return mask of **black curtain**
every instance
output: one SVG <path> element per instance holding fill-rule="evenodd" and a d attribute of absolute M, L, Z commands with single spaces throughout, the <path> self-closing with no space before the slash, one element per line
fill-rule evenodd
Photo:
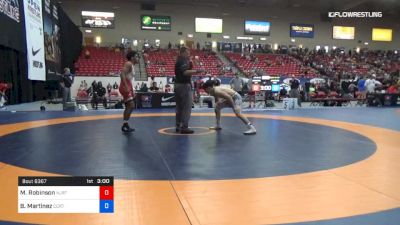
<path fill-rule="evenodd" d="M 47 90 L 45 90 L 45 82 L 41 81 L 32 81 L 27 78 L 27 70 L 26 53 L 18 51 L 4 46 L 0 46 L 0 82 L 3 82 L 12 84 L 12 89 L 7 92 L 7 96 L 9 100 L 8 104 L 16 104 L 29 102 L 43 100 L 45 99 L 47 94 Z"/>
<path fill-rule="evenodd" d="M 2 46 L 0 46 L 0 82 L 3 82 L 12 84 L 12 89 L 7 92 L 10 104 L 14 104 L 24 102 L 29 102 L 33 100 L 32 90 L 32 84 L 29 80 L 25 78 L 27 73 L 26 68 L 26 54 L 13 49 Z"/>
<path fill-rule="evenodd" d="M 66 67 L 70 68 L 72 73 L 75 74 L 75 70 L 74 66 L 75 60 L 77 60 L 81 52 L 82 48 L 82 40 L 83 36 L 82 33 L 77 25 L 76 26 L 60 6 L 59 8 L 59 18 L 60 28 L 61 38 L 60 36 L 61 41 L 61 45 L 62 57 L 61 62 L 62 68 Z"/>

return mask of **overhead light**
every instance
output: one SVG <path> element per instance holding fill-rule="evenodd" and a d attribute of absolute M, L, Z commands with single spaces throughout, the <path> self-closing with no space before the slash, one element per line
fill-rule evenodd
<path fill-rule="evenodd" d="M 187 35 L 189 38 L 193 38 L 193 34 L 189 34 Z"/>
<path fill-rule="evenodd" d="M 365 42 L 364 45 L 369 45 L 369 43 L 367 42 Z"/>
<path fill-rule="evenodd" d="M 96 36 L 95 41 L 95 43 L 100 44 L 102 40 L 101 41 L 101 36 Z"/>
<path fill-rule="evenodd" d="M 253 37 L 249 37 L 237 36 L 237 40 L 253 40 Z"/>
<path fill-rule="evenodd" d="M 223 12 L 222 15 L 224 16 L 228 16 L 229 14 L 230 13 Z"/>
<path fill-rule="evenodd" d="M 85 33 L 92 33 L 92 30 L 85 30 Z"/>
<path fill-rule="evenodd" d="M 265 37 L 260 37 L 260 40 L 264 41 L 268 38 Z"/>
<path fill-rule="evenodd" d="M 226 35 L 222 37 L 225 39 L 229 39 L 231 37 Z"/>
<path fill-rule="evenodd" d="M 292 38 L 291 41 L 293 44 L 296 40 Z"/>

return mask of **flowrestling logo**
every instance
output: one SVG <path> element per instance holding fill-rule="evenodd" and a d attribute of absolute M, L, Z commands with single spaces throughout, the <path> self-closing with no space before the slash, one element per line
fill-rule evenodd
<path fill-rule="evenodd" d="M 19 23 L 20 22 L 20 18 L 19 5 L 18 0 L 0 0 L 0 14 L 4 14 L 15 21 Z"/>
<path fill-rule="evenodd" d="M 333 18 L 371 18 L 381 18 L 383 17 L 383 13 L 381 12 L 328 12 L 328 17 Z"/>

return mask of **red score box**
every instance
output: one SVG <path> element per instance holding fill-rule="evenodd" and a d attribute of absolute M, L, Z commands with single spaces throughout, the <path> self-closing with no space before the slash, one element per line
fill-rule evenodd
<path fill-rule="evenodd" d="M 113 195 L 114 197 L 113 190 L 113 186 L 100 186 L 100 200 L 113 200 Z"/>

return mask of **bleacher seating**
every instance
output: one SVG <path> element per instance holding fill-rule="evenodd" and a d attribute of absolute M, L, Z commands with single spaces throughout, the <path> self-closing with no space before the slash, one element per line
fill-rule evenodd
<path fill-rule="evenodd" d="M 146 65 L 146 70 L 149 76 L 174 76 L 175 73 L 174 70 L 176 59 L 178 56 L 178 50 L 157 50 L 155 51 L 148 51 L 144 54 L 144 58 Z M 225 71 L 223 69 L 225 66 L 220 59 L 216 55 L 207 53 L 207 52 L 199 50 L 191 50 L 191 56 L 193 64 L 193 69 L 203 69 L 208 72 L 199 75 L 203 75 L 209 74 L 213 76 L 233 76 L 233 72 Z"/>
<path fill-rule="evenodd" d="M 311 78 L 315 77 L 317 73 L 316 70 L 306 66 L 303 66 L 301 62 L 294 58 L 288 55 L 274 54 L 253 54 L 252 57 L 248 56 L 241 55 L 240 53 L 226 53 L 226 57 L 233 62 L 236 62 L 236 66 L 244 73 L 249 73 L 253 70 L 261 69 L 269 75 L 280 76 L 285 76 L 287 77 L 292 76 L 299 77 L 303 76 L 306 78 Z"/>
<path fill-rule="evenodd" d="M 364 62 L 360 58 L 356 57 L 350 57 L 345 55 L 339 54 L 312 54 L 307 56 L 308 59 L 304 60 L 305 62 L 309 60 L 309 61 L 313 62 L 316 68 L 322 68 L 327 74 L 331 76 L 337 73 L 352 75 L 362 75 L 367 73 L 371 67 L 371 66 Z"/>
<path fill-rule="evenodd" d="M 91 47 L 87 47 L 83 49 L 83 50 L 79 58 L 75 64 L 76 72 L 76 76 L 112 76 L 119 73 L 124 63 L 124 57 L 122 52 L 117 52 L 113 49 L 100 47 L 101 48 Z M 87 49 L 90 53 L 90 58 L 85 58 L 85 52 Z"/>

